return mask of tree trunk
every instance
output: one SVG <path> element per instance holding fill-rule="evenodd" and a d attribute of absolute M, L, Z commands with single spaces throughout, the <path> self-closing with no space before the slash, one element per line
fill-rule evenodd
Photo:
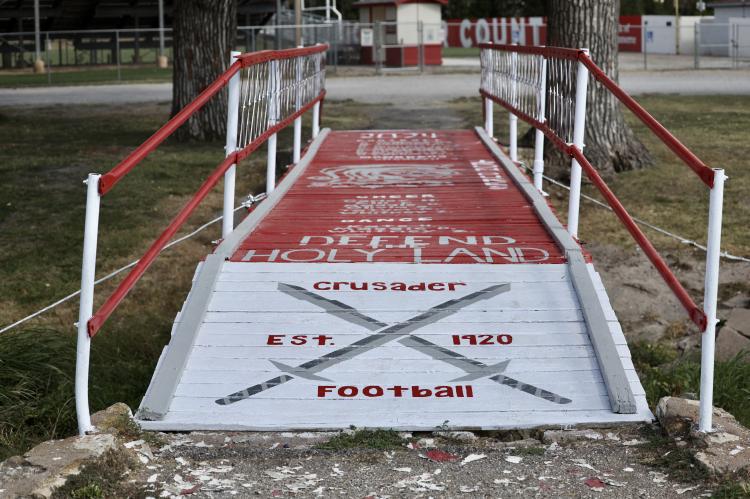
<path fill-rule="evenodd" d="M 237 27 L 237 15 L 236 0 L 180 0 L 175 3 L 174 28 L 174 56 L 172 114 L 176 113 L 184 107 L 217 78 L 228 66 L 230 54 L 235 42 Z M 178 140 L 214 140 L 224 138 L 226 131 L 226 120 L 227 98 L 226 92 L 220 92 L 178 130 L 177 135 Z"/>
<path fill-rule="evenodd" d="M 619 0 L 548 0 L 548 18 L 547 45 L 574 48 L 588 48 L 592 59 L 613 81 L 618 81 L 618 50 Z M 616 172 L 638 169 L 652 165 L 652 159 L 648 151 L 626 123 L 618 100 L 602 86 L 590 78 L 588 88 L 585 143 L 584 151 L 587 158 L 606 177 L 610 177 Z M 557 177 L 568 177 L 570 160 L 554 154 L 551 159 L 558 159 L 563 161 L 550 161 L 551 174 Z M 546 148 L 551 154 L 553 148 Z"/>

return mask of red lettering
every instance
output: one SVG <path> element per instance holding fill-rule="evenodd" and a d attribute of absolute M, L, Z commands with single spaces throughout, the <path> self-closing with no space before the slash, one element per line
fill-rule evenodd
<path fill-rule="evenodd" d="M 330 282 L 318 282 L 314 283 L 313 288 L 317 290 L 330 290 Z M 323 287 L 326 286 L 328 287 Z"/>
<path fill-rule="evenodd" d="M 383 388 L 379 386 L 371 385 L 365 387 L 362 392 L 367 397 L 379 397 L 383 396 L 384 392 Z"/>
<path fill-rule="evenodd" d="M 435 388 L 435 396 L 439 398 L 446 397 L 452 397 L 454 396 L 453 389 L 451 386 L 439 386 Z"/>
<path fill-rule="evenodd" d="M 331 392 L 337 387 L 333 386 L 318 386 L 317 389 L 317 395 L 319 398 L 323 398 L 327 395 L 326 394 Z"/>
<path fill-rule="evenodd" d="M 423 283 L 420 283 L 408 286 L 408 290 L 411 291 L 425 291 L 426 287 L 425 283 L 421 282 Z"/>
<path fill-rule="evenodd" d="M 267 339 L 267 345 L 282 345 L 282 339 L 287 335 L 269 335 Z"/>
<path fill-rule="evenodd" d="M 513 340 L 512 335 L 508 334 L 501 334 L 497 336 L 498 343 L 502 345 L 506 345 L 511 344 Z"/>
<path fill-rule="evenodd" d="M 386 284 L 383 282 L 375 282 L 372 284 L 373 290 L 383 291 L 381 290 L 386 290 L 387 288 Z"/>
<path fill-rule="evenodd" d="M 445 289 L 445 284 L 443 283 L 430 283 L 427 288 L 431 291 L 444 291 Z"/>
<path fill-rule="evenodd" d="M 412 397 L 416 398 L 420 398 L 429 397 L 432 395 L 432 390 L 427 388 L 422 389 L 418 386 L 412 386 L 411 389 Z"/>
<path fill-rule="evenodd" d="M 449 290 L 451 291 L 455 291 L 456 287 L 459 286 L 466 286 L 466 284 L 462 282 L 451 282 L 453 283 L 448 283 Z"/>
<path fill-rule="evenodd" d="M 402 397 L 403 392 L 408 389 L 407 388 L 402 386 L 397 385 L 392 387 L 387 388 L 387 390 L 392 391 L 394 392 L 394 396 L 397 397 Z"/>
<path fill-rule="evenodd" d="M 295 335 L 293 336 L 292 337 L 291 344 L 296 346 L 301 345 L 303 345 L 307 343 L 307 336 L 305 335 Z"/>
<path fill-rule="evenodd" d="M 347 398 L 356 396 L 357 395 L 359 391 L 357 387 L 355 386 L 348 385 L 346 386 L 339 387 L 337 392 L 339 396 L 343 397 L 347 397 Z"/>
<path fill-rule="evenodd" d="M 470 397 L 469 398 L 473 397 L 473 386 L 471 385 L 467 385 L 466 388 L 466 397 Z"/>
<path fill-rule="evenodd" d="M 331 336 L 323 335 L 320 335 L 313 337 L 313 340 L 317 341 L 318 345 L 322 346 L 327 344 L 327 340 L 331 340 L 334 338 Z"/>

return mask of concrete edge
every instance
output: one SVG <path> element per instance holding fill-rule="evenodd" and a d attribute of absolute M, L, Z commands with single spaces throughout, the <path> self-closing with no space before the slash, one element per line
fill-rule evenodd
<path fill-rule="evenodd" d="M 272 193 L 252 211 L 216 249 L 214 253 L 208 255 L 203 263 L 183 306 L 174 332 L 159 361 L 156 369 L 136 415 L 138 420 L 161 420 L 166 415 L 206 312 L 209 301 L 224 262 L 231 256 L 247 235 L 255 229 L 263 219 L 279 202 L 304 171 L 316 155 L 321 145 L 331 131 L 327 128 L 322 130 L 307 149 L 303 158 L 283 179 Z"/>
<path fill-rule="evenodd" d="M 565 252 L 572 281 L 578 295 L 584 317 L 610 400 L 612 412 L 624 414 L 634 414 L 637 410 L 634 394 L 625 374 L 624 368 L 608 326 L 603 307 L 598 298 L 594 284 L 587 270 L 583 253 L 579 245 L 567 231 L 552 211 L 546 201 L 529 180 L 513 163 L 482 127 L 475 127 L 476 133 L 488 149 L 501 164 L 514 182 L 532 203 L 533 207 L 556 241 Z"/>

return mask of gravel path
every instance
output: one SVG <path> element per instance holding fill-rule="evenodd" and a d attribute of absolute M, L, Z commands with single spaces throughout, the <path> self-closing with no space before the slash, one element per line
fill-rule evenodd
<path fill-rule="evenodd" d="M 391 103 L 395 105 L 427 105 L 440 101 L 446 101 L 461 97 L 477 96 L 478 74 L 474 73 L 448 74 L 399 75 L 360 77 L 330 77 L 327 82 L 329 98 L 339 100 L 350 99 L 368 103 Z M 162 102 L 171 100 L 171 83 L 154 84 L 136 84 L 0 89 L 0 106 L 46 106 L 60 104 L 125 104 L 141 102 Z M 627 91 L 634 94 L 655 93 L 706 95 L 750 95 L 750 70 L 680 70 L 658 72 L 633 71 L 621 73 L 621 82 Z"/>

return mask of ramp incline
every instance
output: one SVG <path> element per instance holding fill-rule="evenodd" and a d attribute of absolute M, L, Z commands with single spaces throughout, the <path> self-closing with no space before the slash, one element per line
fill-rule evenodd
<path fill-rule="evenodd" d="M 431 430 L 437 427 L 492 429 L 645 421 L 652 419 L 621 329 L 590 258 L 569 235 L 539 192 L 481 129 L 456 131 L 396 130 L 322 132 L 276 188 L 197 269 L 193 288 L 175 322 L 172 339 L 163 354 L 137 416 L 144 428 L 156 430 L 242 430 L 329 429 L 355 427 Z"/>

